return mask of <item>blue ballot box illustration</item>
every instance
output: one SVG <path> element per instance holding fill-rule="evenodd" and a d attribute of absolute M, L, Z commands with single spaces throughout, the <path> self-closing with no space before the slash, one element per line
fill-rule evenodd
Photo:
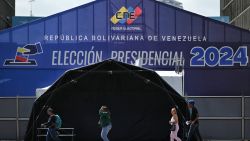
<path fill-rule="evenodd" d="M 35 59 L 29 59 L 30 56 L 39 55 L 37 54 L 42 54 L 43 52 L 43 50 L 40 42 L 33 44 L 28 44 L 22 47 L 18 47 L 16 51 L 15 59 L 6 59 L 4 63 L 4 66 L 37 66 L 37 63 Z"/>

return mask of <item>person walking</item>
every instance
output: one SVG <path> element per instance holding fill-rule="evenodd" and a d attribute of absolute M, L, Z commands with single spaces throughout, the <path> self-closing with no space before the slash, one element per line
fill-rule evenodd
<path fill-rule="evenodd" d="M 101 139 L 102 137 L 103 141 L 109 141 L 108 136 L 108 134 L 112 127 L 111 118 L 111 114 L 107 106 L 102 106 L 99 111 L 99 113 L 100 119 L 98 123 L 99 123 L 99 124 L 102 128 L 101 135 Z"/>
<path fill-rule="evenodd" d="M 59 115 L 56 115 L 53 109 L 52 108 L 48 108 L 47 111 L 47 113 L 49 116 L 48 122 L 41 124 L 42 127 L 48 128 L 47 134 L 46 137 L 46 141 L 61 141 L 61 139 L 59 137 L 58 129 L 61 128 L 62 121 Z"/>
<path fill-rule="evenodd" d="M 189 100 L 188 103 L 188 107 L 190 116 L 190 120 L 188 121 L 187 122 L 188 125 L 190 125 L 188 134 L 187 141 L 191 141 L 194 137 L 197 141 L 202 141 L 202 138 L 199 131 L 199 114 L 197 108 L 196 109 L 194 100 Z"/>
<path fill-rule="evenodd" d="M 173 140 L 180 141 L 182 140 L 178 137 L 179 125 L 179 121 L 177 113 L 176 108 L 172 108 L 171 111 L 172 117 L 170 121 L 169 122 L 171 126 L 170 141 L 175 141 Z"/>

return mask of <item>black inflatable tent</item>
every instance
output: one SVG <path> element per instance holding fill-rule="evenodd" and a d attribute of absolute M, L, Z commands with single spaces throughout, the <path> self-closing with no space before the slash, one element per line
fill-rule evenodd
<path fill-rule="evenodd" d="M 76 135 L 74 140 L 81 141 L 95 141 L 100 140 L 100 132 L 101 130 L 97 123 L 99 119 L 98 111 L 101 105 L 106 105 L 110 108 L 112 116 L 112 125 L 113 127 L 109 135 L 109 139 L 117 141 L 128 141 L 165 140 L 163 141 L 169 140 L 170 128 L 168 121 L 169 121 L 171 117 L 170 112 L 171 108 L 177 106 L 182 127 L 184 122 L 183 117 L 187 114 L 186 103 L 184 99 L 169 85 L 159 76 L 153 71 L 112 60 L 106 60 L 106 61 L 85 67 L 67 71 L 67 72 L 52 85 L 48 91 L 35 101 L 30 118 L 25 137 L 25 141 L 33 141 L 37 140 L 36 135 L 36 130 L 39 126 L 39 125 L 47 120 L 46 107 L 52 107 L 61 117 L 63 121 L 63 127 L 75 128 Z M 178 135 L 181 137 L 183 132 L 183 127 Z"/>

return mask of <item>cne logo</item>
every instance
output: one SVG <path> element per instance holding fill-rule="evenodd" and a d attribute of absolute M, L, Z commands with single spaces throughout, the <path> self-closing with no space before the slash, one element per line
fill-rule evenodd
<path fill-rule="evenodd" d="M 138 6 L 134 9 L 133 7 L 129 7 L 128 9 L 123 6 L 119 11 L 117 11 L 115 15 L 111 18 L 111 22 L 114 24 L 120 23 L 121 24 L 126 24 L 130 25 L 138 18 L 142 15 L 142 9 Z"/>

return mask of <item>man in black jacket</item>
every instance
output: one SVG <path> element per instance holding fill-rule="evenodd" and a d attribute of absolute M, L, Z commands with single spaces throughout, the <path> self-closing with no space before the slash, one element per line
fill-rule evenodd
<path fill-rule="evenodd" d="M 47 127 L 48 129 L 46 139 L 46 141 L 61 141 L 61 138 L 60 140 L 58 132 L 57 129 L 58 131 L 56 120 L 57 120 L 57 116 L 59 115 L 55 115 L 54 110 L 52 108 L 48 108 L 47 111 L 47 113 L 49 116 L 48 122 L 41 124 L 42 127 Z"/>
<path fill-rule="evenodd" d="M 190 126 L 189 130 L 188 135 L 187 141 L 191 141 L 193 139 L 191 138 L 195 138 L 198 141 L 202 141 L 202 138 L 199 131 L 199 114 L 197 108 L 193 105 L 196 103 L 192 100 L 189 100 L 188 102 L 188 106 L 190 114 L 190 120 L 187 122 Z"/>

